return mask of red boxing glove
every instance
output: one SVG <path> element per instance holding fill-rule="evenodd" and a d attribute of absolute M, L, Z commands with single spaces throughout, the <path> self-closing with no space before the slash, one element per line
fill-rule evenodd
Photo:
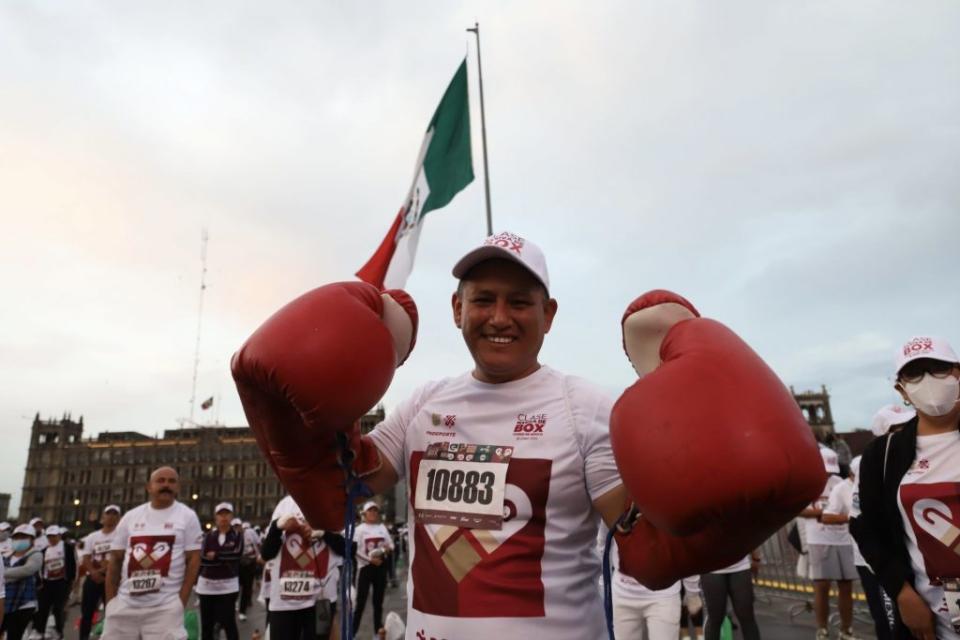
<path fill-rule="evenodd" d="M 248 422 L 265 457 L 314 529 L 341 530 L 346 506 L 345 473 L 340 463 L 337 433 L 345 433 L 354 457 L 352 469 L 361 478 L 379 469 L 381 462 L 373 443 L 359 432 L 359 418 L 378 402 L 388 388 L 396 368 L 407 358 L 415 343 L 418 317 L 414 301 L 401 290 L 382 291 L 364 282 L 341 282 L 314 289 L 283 307 L 256 330 L 233 357 L 231 367 Z"/>
<path fill-rule="evenodd" d="M 625 391 L 613 408 L 610 425 L 612 448 L 625 485 L 640 514 L 628 533 L 617 532 L 622 570 L 653 590 L 664 588 L 682 578 L 724 568 L 742 559 L 817 497 L 825 482 L 825 473 L 813 435 L 792 395 L 769 367 L 732 331 L 716 321 L 701 318 L 691 303 L 676 294 L 663 290 L 647 292 L 628 307 L 622 322 L 625 350 L 641 379 Z"/>

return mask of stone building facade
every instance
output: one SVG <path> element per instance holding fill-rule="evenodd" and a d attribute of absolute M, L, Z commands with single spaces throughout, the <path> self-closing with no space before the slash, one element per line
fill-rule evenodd
<path fill-rule="evenodd" d="M 130 431 L 101 433 L 94 438 L 83 438 L 83 417 L 75 421 L 68 413 L 59 419 L 42 420 L 38 413 L 33 422 L 18 518 L 22 523 L 37 515 L 47 523 L 54 523 L 81 531 L 93 529 L 103 507 L 109 504 L 117 504 L 125 511 L 146 501 L 145 485 L 151 471 L 160 466 L 171 466 L 178 470 L 181 480 L 179 500 L 196 510 L 203 523 L 213 522 L 213 508 L 219 501 L 229 501 L 236 507 L 237 516 L 256 524 L 266 525 L 284 490 L 258 449 L 254 436 L 248 427 L 207 426 L 165 430 L 161 438 Z M 384 409 L 379 407 L 361 420 L 366 431 L 384 418 Z"/>

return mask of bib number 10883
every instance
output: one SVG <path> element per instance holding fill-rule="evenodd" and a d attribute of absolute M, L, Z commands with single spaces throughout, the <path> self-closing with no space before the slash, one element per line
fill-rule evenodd
<path fill-rule="evenodd" d="M 474 470 L 466 471 L 459 469 L 449 470 L 445 468 L 434 469 L 427 471 L 427 483 L 426 494 L 429 499 L 435 501 L 463 502 L 467 504 L 473 504 L 488 505 L 492 503 L 497 475 L 490 471 L 479 472 Z"/>
<path fill-rule="evenodd" d="M 428 446 L 419 464 L 414 501 L 416 522 L 423 524 L 438 524 L 469 528 L 500 529 L 502 525 L 506 474 L 513 451 L 511 447 L 499 447 L 492 445 L 470 445 L 455 443 L 439 443 Z"/>

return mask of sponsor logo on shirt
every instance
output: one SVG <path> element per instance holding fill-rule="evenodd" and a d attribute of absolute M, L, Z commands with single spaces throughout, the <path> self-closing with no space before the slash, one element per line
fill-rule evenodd
<path fill-rule="evenodd" d="M 529 415 L 522 413 L 517 415 L 517 421 L 513 431 L 515 439 L 537 439 L 543 436 L 545 427 L 547 420 L 547 413 Z"/>

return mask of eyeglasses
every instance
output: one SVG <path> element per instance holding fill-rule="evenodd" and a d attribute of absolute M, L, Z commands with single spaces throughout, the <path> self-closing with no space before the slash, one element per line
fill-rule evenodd
<path fill-rule="evenodd" d="M 959 364 L 926 358 L 922 358 L 912 361 L 905 365 L 898 373 L 898 380 L 902 382 L 911 383 L 920 382 L 927 373 L 933 377 L 942 379 L 947 377 Z"/>

